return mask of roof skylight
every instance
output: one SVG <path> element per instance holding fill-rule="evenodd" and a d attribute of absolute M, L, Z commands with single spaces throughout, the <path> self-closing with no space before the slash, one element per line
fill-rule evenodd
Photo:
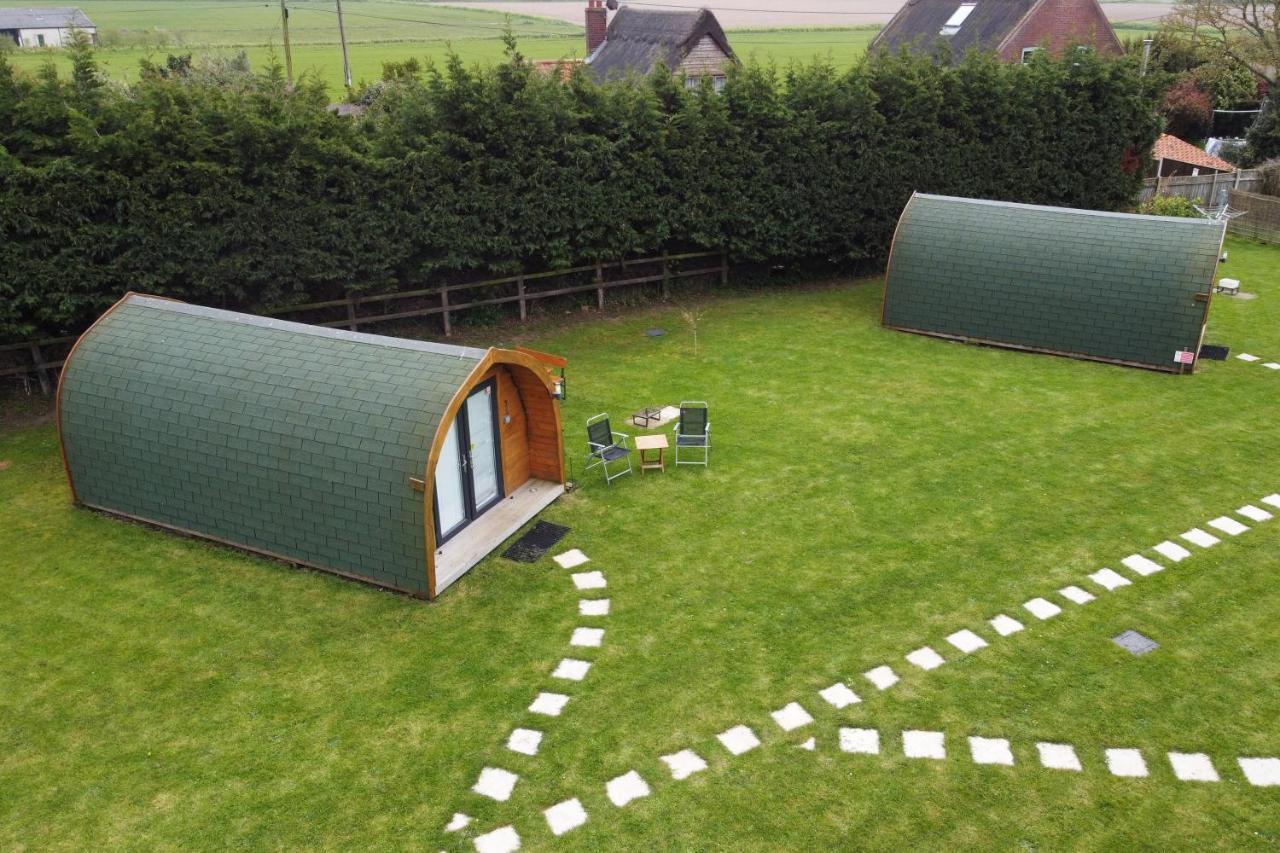
<path fill-rule="evenodd" d="M 957 33 L 967 18 L 976 6 L 976 3 L 962 3 L 958 8 L 946 22 L 940 30 L 940 35 L 947 36 L 953 35 Z"/>

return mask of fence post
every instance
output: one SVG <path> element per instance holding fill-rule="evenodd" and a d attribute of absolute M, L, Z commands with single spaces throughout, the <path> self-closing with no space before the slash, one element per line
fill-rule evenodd
<path fill-rule="evenodd" d="M 34 341 L 30 343 L 30 348 L 36 373 L 40 386 L 43 395 L 48 396 L 53 392 L 46 372 L 48 369 L 44 360 L 38 344 Z"/>
<path fill-rule="evenodd" d="M 662 282 L 661 293 L 663 301 L 669 301 L 669 287 L 670 277 L 668 251 L 664 251 L 662 257 Z"/>
<path fill-rule="evenodd" d="M 728 283 L 728 279 L 729 269 L 727 257 L 727 252 L 722 250 L 721 255 L 721 285 L 727 287 Z"/>
<path fill-rule="evenodd" d="M 441 304 L 442 308 L 443 326 L 445 336 L 451 336 L 451 328 L 448 291 L 447 286 L 442 286 L 440 292 Z"/>
<path fill-rule="evenodd" d="M 354 332 L 358 331 L 358 324 L 355 311 L 353 298 L 348 298 L 347 305 L 348 327 L 350 331 Z"/>
<path fill-rule="evenodd" d="M 604 307 L 603 267 L 601 262 L 597 260 L 596 267 L 596 276 L 597 292 L 598 310 L 603 312 Z"/>
<path fill-rule="evenodd" d="M 522 322 L 527 320 L 527 305 L 525 295 L 525 281 L 522 274 L 517 280 L 518 295 L 519 299 L 518 301 L 520 314 L 520 319 Z"/>

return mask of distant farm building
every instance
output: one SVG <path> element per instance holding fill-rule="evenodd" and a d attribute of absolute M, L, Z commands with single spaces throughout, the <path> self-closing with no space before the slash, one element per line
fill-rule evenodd
<path fill-rule="evenodd" d="M 1191 176 L 1235 171 L 1233 164 L 1216 156 L 1209 154 L 1204 150 L 1177 137 L 1163 133 L 1158 139 L 1152 149 L 1152 175 L 1160 177 Z"/>
<path fill-rule="evenodd" d="M 905 206 L 891 246 L 881 320 L 886 327 L 972 343 L 987 344 L 1180 373 L 1192 371 L 1203 339 L 1226 222 L 1206 219 L 1147 216 L 917 194 Z"/>
<path fill-rule="evenodd" d="M 903 47 L 928 55 L 948 44 L 953 56 L 958 57 L 971 49 L 994 51 L 1005 62 L 1025 62 L 1035 51 L 1046 48 L 1056 55 L 1073 46 L 1089 46 L 1101 55 L 1123 56 L 1124 48 L 1097 0 L 908 0 L 869 45 L 869 51 L 885 50 L 896 51 Z"/>
<path fill-rule="evenodd" d="M 586 11 L 587 67 L 598 81 L 618 80 L 633 75 L 648 75 L 661 65 L 684 79 L 688 87 L 695 88 L 707 77 L 718 92 L 723 86 L 729 68 L 737 62 L 726 35 L 713 13 L 705 8 L 687 11 L 639 9 L 623 5 L 608 21 L 609 10 L 602 0 L 589 0 Z"/>
<path fill-rule="evenodd" d="M 80 9 L 72 7 L 53 7 L 49 8 L 0 8 L 0 40 L 11 41 L 17 46 L 26 48 L 59 47 L 70 44 L 72 32 L 77 30 L 86 33 L 93 43 L 97 44 L 97 27 Z"/>

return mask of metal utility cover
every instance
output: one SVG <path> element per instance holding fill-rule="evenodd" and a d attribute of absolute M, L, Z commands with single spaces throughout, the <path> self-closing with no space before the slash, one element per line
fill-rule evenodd
<path fill-rule="evenodd" d="M 1134 630 L 1127 630 L 1111 640 L 1116 644 L 1137 656 L 1146 654 L 1158 648 L 1160 644 Z"/>

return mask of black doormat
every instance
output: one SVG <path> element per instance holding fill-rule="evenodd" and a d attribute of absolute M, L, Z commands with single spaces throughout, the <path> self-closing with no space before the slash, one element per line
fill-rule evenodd
<path fill-rule="evenodd" d="M 503 557 L 515 561 L 529 563 L 535 562 L 570 532 L 571 528 L 541 521 L 503 553 Z"/>
<path fill-rule="evenodd" d="M 1205 344 L 1200 348 L 1199 357 L 1202 359 L 1225 361 L 1229 354 L 1231 348 L 1219 345 Z"/>

